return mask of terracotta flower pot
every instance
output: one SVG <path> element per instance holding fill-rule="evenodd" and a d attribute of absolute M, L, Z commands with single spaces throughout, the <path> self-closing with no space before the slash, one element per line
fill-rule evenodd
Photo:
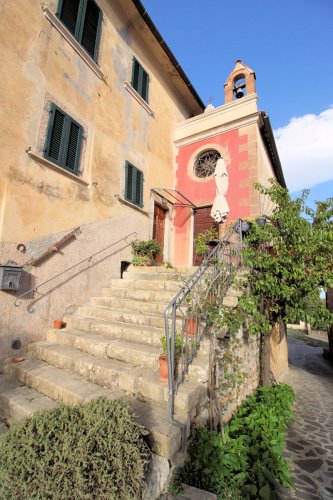
<path fill-rule="evenodd" d="M 186 332 L 188 337 L 196 337 L 197 327 L 197 319 L 195 318 L 188 318 L 186 319 L 185 320 L 185 332 Z"/>
<path fill-rule="evenodd" d="M 14 356 L 12 359 L 12 363 L 16 363 L 14 364 L 22 362 L 26 359 L 24 357 L 18 356 Z"/>
<path fill-rule="evenodd" d="M 54 320 L 53 324 L 54 328 L 55 329 L 59 329 L 63 328 L 64 324 L 63 320 Z"/>
<path fill-rule="evenodd" d="M 159 362 L 160 370 L 159 377 L 161 381 L 167 381 L 168 379 L 168 368 L 167 355 L 163 354 L 159 356 Z"/>

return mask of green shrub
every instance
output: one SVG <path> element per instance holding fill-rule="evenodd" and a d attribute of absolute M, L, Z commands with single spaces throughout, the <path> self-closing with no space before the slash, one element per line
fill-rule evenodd
<path fill-rule="evenodd" d="M 179 480 L 217 494 L 219 499 L 273 499 L 277 483 L 287 487 L 293 485 L 288 466 L 283 456 L 283 450 L 285 443 L 285 433 L 288 421 L 293 417 L 291 409 L 294 399 L 294 393 L 290 386 L 282 383 L 271 387 L 259 388 L 253 396 L 248 397 L 235 413 L 229 425 L 225 425 L 225 445 L 220 433 L 210 431 L 206 428 L 197 430 L 193 437 L 190 449 L 190 460 L 179 473 Z"/>
<path fill-rule="evenodd" d="M 137 240 L 132 242 L 132 252 L 134 256 L 147 256 L 153 258 L 155 258 L 158 253 L 160 253 L 161 249 L 160 245 L 154 240 Z"/>
<path fill-rule="evenodd" d="M 104 499 L 137 499 L 141 497 L 145 470 L 149 455 L 149 451 L 144 441 L 147 431 L 141 426 L 133 421 L 131 413 L 126 403 L 120 400 L 112 401 L 100 398 L 81 406 L 62 405 L 53 410 L 42 411 L 14 425 L 0 438 L 0 499 L 41 499 Z"/>
<path fill-rule="evenodd" d="M 151 264 L 152 262 L 152 258 L 148 256 L 140 255 L 134 255 L 131 261 L 131 264 L 134 266 L 146 266 Z"/>

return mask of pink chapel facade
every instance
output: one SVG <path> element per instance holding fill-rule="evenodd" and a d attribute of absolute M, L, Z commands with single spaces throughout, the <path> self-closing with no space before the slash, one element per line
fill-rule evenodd
<path fill-rule="evenodd" d="M 267 185 L 269 178 L 275 178 L 285 187 L 285 183 L 269 120 L 265 113 L 258 110 L 257 104 L 258 98 L 255 85 L 255 72 L 238 60 L 225 85 L 225 104 L 217 108 L 209 105 L 203 114 L 196 116 L 177 125 L 175 135 L 176 160 L 175 171 L 175 188 L 193 203 L 192 207 L 187 206 L 177 207 L 173 218 L 174 230 L 174 250 L 173 261 L 174 265 L 183 266 L 190 265 L 193 261 L 193 246 L 194 230 L 196 218 L 200 219 L 200 212 L 209 213 L 214 201 L 216 189 L 212 156 L 223 158 L 228 174 L 228 187 L 226 196 L 229 212 L 220 227 L 231 221 L 261 215 L 265 207 L 253 185 L 258 182 Z M 216 221 L 206 216 L 205 230 Z M 236 98 L 238 81 L 243 82 Z"/>

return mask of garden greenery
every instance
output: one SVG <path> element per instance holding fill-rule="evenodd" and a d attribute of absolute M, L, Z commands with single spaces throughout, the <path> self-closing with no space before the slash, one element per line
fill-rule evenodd
<path fill-rule="evenodd" d="M 212 226 L 212 227 L 203 232 L 199 233 L 195 238 L 195 251 L 197 255 L 204 255 L 208 253 L 212 250 L 209 246 L 209 242 L 212 241 L 218 240 L 219 236 L 217 228 Z"/>
<path fill-rule="evenodd" d="M 333 314 L 325 307 L 325 303 L 317 300 L 319 288 L 325 290 L 333 287 L 333 270 L 332 259 L 333 237 L 333 197 L 324 202 L 317 202 L 314 209 L 307 207 L 306 200 L 309 192 L 305 190 L 299 198 L 291 200 L 289 192 L 272 179 L 268 188 L 257 183 L 256 187 L 262 197 L 269 201 L 273 209 L 266 217 L 267 223 L 262 227 L 252 222 L 245 238 L 241 261 L 248 272 L 235 277 L 238 287 L 243 289 L 243 294 L 239 299 L 236 308 L 222 307 L 212 311 L 210 321 L 219 326 L 227 326 L 230 331 L 236 332 L 240 326 L 245 325 L 249 333 L 263 335 L 264 353 L 262 357 L 264 378 L 262 382 L 269 385 L 269 339 L 273 326 L 280 322 L 305 320 L 311 322 L 314 326 L 318 324 L 328 326 L 333 323 Z M 317 306 L 309 312 L 308 305 L 315 299 Z"/>
<path fill-rule="evenodd" d="M 96 498 L 108 500 L 141 498 L 144 482 L 144 476 L 149 457 L 149 450 L 143 438 L 149 433 L 140 425 L 134 422 L 128 405 L 122 400 L 111 401 L 103 398 L 99 398 L 81 406 L 62 405 L 53 410 L 42 411 L 12 426 L 9 431 L 0 437 L 0 499 L 71 499 L 79 500 Z"/>
<path fill-rule="evenodd" d="M 182 470 L 178 472 L 176 480 L 177 484 L 182 482 L 217 494 L 219 500 L 234 499 L 258 499 L 269 500 L 275 497 L 276 488 L 279 483 L 286 487 L 294 486 L 286 461 L 283 456 L 287 424 L 293 416 L 291 408 L 294 400 L 294 394 L 292 388 L 284 383 L 268 387 L 261 387 L 252 395 L 247 398 L 235 413 L 230 423 L 224 429 L 225 445 L 220 433 L 205 428 L 196 430 L 193 436 L 189 451 L 190 458 Z"/>

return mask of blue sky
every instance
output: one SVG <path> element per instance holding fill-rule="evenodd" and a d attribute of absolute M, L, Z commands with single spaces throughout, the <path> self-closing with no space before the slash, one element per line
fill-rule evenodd
<path fill-rule="evenodd" d="M 212 95 L 214 107 L 224 104 L 224 83 L 234 66 L 236 60 L 241 59 L 256 72 L 259 101 L 258 106 L 269 115 L 276 137 L 278 147 L 288 186 L 293 194 L 303 188 L 311 188 L 311 198 L 322 200 L 333 195 L 333 0 L 253 0 L 249 2 L 240 1 L 210 0 L 203 2 L 196 0 L 143 0 L 148 13 L 180 63 L 204 102 L 208 103 Z"/>

